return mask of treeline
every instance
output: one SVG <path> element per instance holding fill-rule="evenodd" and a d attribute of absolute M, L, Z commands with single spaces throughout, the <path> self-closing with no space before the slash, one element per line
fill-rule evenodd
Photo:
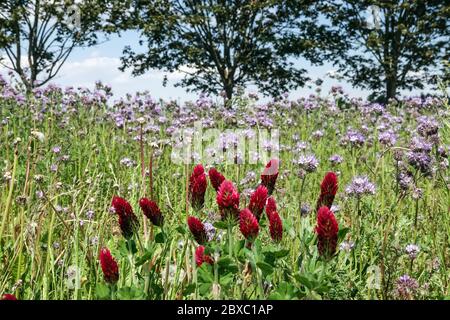
<path fill-rule="evenodd" d="M 221 94 L 229 100 L 238 88 L 253 84 L 265 95 L 277 96 L 284 92 L 303 86 L 309 78 L 306 69 L 295 61 L 301 57 L 315 65 L 331 62 L 341 77 L 359 88 L 372 90 L 372 99 L 386 100 L 395 97 L 401 89 L 423 89 L 425 85 L 438 86 L 439 82 L 445 83 L 449 78 L 449 27 L 450 5 L 448 1 L 387 0 L 383 1 L 355 0 L 316 1 L 302 0 L 123 0 L 119 1 L 93 0 L 2 0 L 0 4 L 0 63 L 15 72 L 28 90 L 44 85 L 54 78 L 75 48 L 100 45 L 112 35 L 135 29 L 139 35 L 140 42 L 123 48 L 121 71 L 131 67 L 133 75 L 141 75 L 155 68 L 166 72 L 185 71 L 185 76 L 178 84 L 190 90 Z"/>

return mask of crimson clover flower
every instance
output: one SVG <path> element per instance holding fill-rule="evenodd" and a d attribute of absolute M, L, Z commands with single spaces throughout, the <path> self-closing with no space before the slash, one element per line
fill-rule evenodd
<path fill-rule="evenodd" d="M 333 172 L 328 172 L 325 176 L 321 184 L 320 189 L 321 187 L 321 192 L 317 202 L 316 209 L 317 210 L 322 206 L 327 206 L 325 207 L 331 208 L 332 205 L 336 194 L 338 189 L 338 180 L 337 175 Z"/>
<path fill-rule="evenodd" d="M 239 204 L 240 196 L 237 190 L 231 181 L 225 179 L 222 183 L 219 188 L 216 199 L 221 215 L 223 221 L 229 218 L 237 220 L 239 213 Z"/>
<path fill-rule="evenodd" d="M 261 176 L 261 183 L 267 188 L 269 196 L 273 193 L 278 175 L 279 164 L 279 160 L 277 159 L 271 159 L 267 164 Z"/>
<path fill-rule="evenodd" d="M 266 187 L 262 185 L 259 185 L 256 190 L 252 194 L 250 198 L 249 206 L 248 207 L 250 211 L 254 214 L 258 221 L 259 221 L 262 213 L 266 204 L 267 199 L 268 195 L 268 191 Z"/>
<path fill-rule="evenodd" d="M 271 238 L 276 242 L 278 242 L 282 240 L 283 227 L 281 219 L 277 211 L 272 211 L 269 215 L 269 227 Z"/>
<path fill-rule="evenodd" d="M 115 212 L 119 217 L 119 224 L 123 235 L 126 239 L 130 239 L 135 231 L 139 228 L 139 222 L 133 211 L 131 205 L 124 199 L 120 197 L 115 196 L 112 201 L 112 206 Z"/>
<path fill-rule="evenodd" d="M 207 232 L 206 232 L 204 224 L 197 218 L 193 216 L 189 216 L 187 220 L 188 226 L 194 238 L 199 244 L 203 244 L 207 242 L 208 238 Z"/>
<path fill-rule="evenodd" d="M 195 256 L 196 262 L 197 267 L 199 267 L 205 262 L 212 265 L 214 262 L 214 261 L 211 256 L 207 255 L 204 254 L 205 248 L 205 247 L 201 245 L 199 246 L 198 246 L 195 252 Z"/>
<path fill-rule="evenodd" d="M 104 247 L 100 251 L 100 253 L 99 258 L 101 267 L 104 277 L 105 281 L 110 284 L 116 284 L 119 278 L 119 271 L 117 262 L 115 260 L 108 249 Z"/>
<path fill-rule="evenodd" d="M 140 198 L 139 204 L 144 214 L 154 225 L 158 226 L 162 226 L 163 224 L 164 218 L 157 204 L 153 201 L 146 198 L 142 198 L 141 200 Z"/>
<path fill-rule="evenodd" d="M 194 210 L 198 211 L 202 209 L 204 205 L 204 201 L 207 185 L 207 181 L 205 172 L 203 166 L 199 163 L 194 169 L 190 177 L 189 182 L 189 199 Z"/>
<path fill-rule="evenodd" d="M 225 179 L 225 178 L 219 171 L 214 168 L 211 168 L 208 173 L 211 184 L 216 191 L 217 193 L 218 191 L 220 186 Z"/>
<path fill-rule="evenodd" d="M 318 246 L 319 254 L 327 259 L 332 257 L 336 251 L 338 236 L 339 227 L 333 212 L 326 206 L 322 206 L 318 211 L 317 220 L 317 224 L 315 230 L 318 236 Z"/>
<path fill-rule="evenodd" d="M 244 236 L 249 242 L 253 242 L 256 238 L 259 232 L 259 224 L 256 218 L 251 212 L 248 208 L 246 208 L 240 212 L 240 222 L 239 227 L 240 225 L 240 230 Z"/>

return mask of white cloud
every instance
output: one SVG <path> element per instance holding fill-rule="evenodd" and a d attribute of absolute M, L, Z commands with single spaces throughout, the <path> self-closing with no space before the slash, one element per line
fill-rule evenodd
<path fill-rule="evenodd" d="M 195 99 L 196 95 L 188 93 L 182 88 L 172 86 L 185 76 L 185 72 L 191 73 L 196 72 L 194 68 L 184 66 L 178 71 L 169 74 L 159 70 L 149 70 L 143 75 L 136 77 L 132 76 L 130 68 L 123 72 L 119 70 L 121 63 L 119 58 L 102 55 L 101 51 L 97 50 L 92 50 L 88 55 L 77 60 L 68 60 L 63 66 L 58 74 L 51 82 L 63 86 L 84 87 L 93 88 L 96 81 L 101 81 L 106 84 L 111 85 L 116 98 L 125 96 L 127 93 L 131 93 L 148 90 L 157 98 L 169 99 L 178 98 L 183 100 L 190 99 Z M 0 64 L 0 73 L 6 75 L 9 70 Z M 2 56 L 2 62 L 9 66 L 11 66 L 6 56 Z M 22 67 L 28 66 L 27 60 L 24 56 L 22 59 Z M 168 81 L 166 88 L 162 84 L 166 74 Z"/>
<path fill-rule="evenodd" d="M 124 96 L 127 93 L 132 93 L 139 91 L 149 90 L 157 97 L 166 98 L 187 98 L 192 99 L 196 96 L 186 93 L 184 89 L 174 87 L 172 85 L 184 77 L 184 72 L 195 72 L 193 68 L 184 67 L 179 71 L 167 74 L 168 82 L 167 88 L 162 86 L 162 82 L 166 73 L 158 70 L 150 70 L 142 76 L 135 77 L 131 75 L 131 70 L 128 69 L 123 72 L 118 69 L 121 63 L 119 58 L 103 56 L 97 51 L 93 51 L 89 56 L 77 61 L 68 61 L 62 68 L 60 72 L 53 82 L 63 85 L 78 87 L 79 86 L 92 87 L 96 81 L 102 81 L 103 83 L 111 85 L 116 97 Z"/>
<path fill-rule="evenodd" d="M 119 57 L 111 57 L 99 50 L 91 50 L 84 57 L 80 57 L 76 60 L 70 60 L 65 63 L 57 76 L 52 82 L 62 86 L 85 87 L 92 88 L 96 81 L 101 81 L 106 84 L 111 85 L 114 93 L 114 98 L 122 97 L 129 93 L 148 90 L 153 97 L 163 99 L 196 100 L 198 95 L 194 93 L 188 93 L 182 88 L 172 86 L 177 82 L 184 77 L 186 73 L 195 73 L 196 69 L 188 66 L 184 66 L 178 71 L 169 74 L 159 70 L 149 70 L 144 75 L 137 77 L 133 77 L 130 70 L 122 72 L 118 69 L 121 64 Z M 340 78 L 338 73 L 328 64 L 320 67 L 309 67 L 309 76 L 314 79 L 321 78 L 324 80 L 322 87 L 324 95 L 328 92 L 333 85 L 342 85 L 345 91 L 352 96 L 366 97 L 370 91 L 356 89 L 348 83 Z M 290 98 L 304 97 L 315 92 L 315 84 L 309 87 L 299 88 L 290 92 Z M 7 69 L 0 65 L 0 73 L 6 75 Z M 167 75 L 168 83 L 164 88 L 162 84 L 165 75 Z M 248 90 L 257 92 L 258 90 L 253 86 L 248 86 Z M 23 57 L 23 66 L 27 66 L 27 60 Z M 7 62 L 6 58 L 3 62 Z"/>

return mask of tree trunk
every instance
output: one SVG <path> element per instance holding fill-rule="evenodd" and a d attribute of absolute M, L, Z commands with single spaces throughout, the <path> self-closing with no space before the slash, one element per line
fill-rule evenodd
<path fill-rule="evenodd" d="M 228 102 L 228 101 L 232 99 L 233 93 L 233 83 L 230 81 L 226 81 L 226 83 L 224 83 L 224 87 L 223 88 L 225 92 L 224 99 L 224 105 L 225 107 Z"/>
<path fill-rule="evenodd" d="M 386 102 L 388 102 L 390 98 L 391 99 L 392 99 L 396 97 L 397 89 L 397 82 L 395 78 L 396 77 L 388 76 L 386 78 Z"/>
<path fill-rule="evenodd" d="M 396 23 L 394 16 L 391 10 L 392 9 L 388 9 L 385 15 L 385 31 L 384 29 L 385 36 L 383 52 L 384 67 L 386 86 L 385 102 L 387 103 L 390 99 L 395 98 L 397 89 L 398 52 L 397 47 L 395 29 L 394 27 Z"/>

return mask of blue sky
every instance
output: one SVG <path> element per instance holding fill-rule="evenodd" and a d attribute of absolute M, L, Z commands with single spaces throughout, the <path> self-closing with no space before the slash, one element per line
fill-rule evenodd
<path fill-rule="evenodd" d="M 117 69 L 120 65 L 120 57 L 123 49 L 127 44 L 136 48 L 138 41 L 138 33 L 130 32 L 123 33 L 121 37 L 113 36 L 106 42 L 94 47 L 76 49 L 68 59 L 58 75 L 52 82 L 64 86 L 82 86 L 92 88 L 97 80 L 112 86 L 115 98 L 121 97 L 128 93 L 147 90 L 154 98 L 173 99 L 180 101 L 195 100 L 198 94 L 194 93 L 188 93 L 183 87 L 174 87 L 175 83 L 184 75 L 180 72 L 168 74 L 168 83 L 166 87 L 161 84 L 165 73 L 158 70 L 149 70 L 144 76 L 133 77 L 130 70 L 123 72 Z M 370 92 L 352 87 L 349 83 L 330 78 L 327 73 L 335 69 L 328 62 L 320 66 L 313 66 L 308 61 L 301 59 L 295 63 L 307 70 L 310 78 L 314 80 L 319 78 L 323 80 L 322 91 L 325 95 L 333 85 L 341 85 L 350 96 L 359 97 L 366 97 Z M 316 88 L 313 84 L 310 88 L 306 87 L 290 92 L 290 98 L 294 99 L 314 93 Z M 257 92 L 256 88 L 249 87 L 247 92 Z M 420 92 L 413 92 L 409 94 L 417 94 Z"/>
<path fill-rule="evenodd" d="M 166 88 L 162 84 L 163 77 L 165 73 L 158 70 L 149 70 L 145 75 L 137 77 L 133 77 L 130 70 L 123 72 L 117 69 L 120 65 L 120 57 L 123 49 L 127 44 L 135 48 L 138 42 L 138 35 L 134 32 L 126 32 L 120 37 L 116 36 L 112 37 L 106 42 L 94 47 L 76 49 L 69 58 L 57 76 L 52 82 L 64 86 L 81 86 L 92 87 L 97 80 L 101 81 L 112 86 L 115 97 L 119 97 L 123 96 L 127 93 L 132 93 L 139 91 L 148 90 L 154 98 L 173 99 L 182 101 L 191 100 L 195 100 L 198 94 L 194 93 L 188 93 L 183 87 L 174 87 L 174 84 L 184 75 L 181 73 L 175 73 L 167 75 L 169 80 Z M 339 84 L 343 86 L 344 90 L 352 96 L 357 96 L 366 97 L 370 92 L 352 88 L 350 84 L 330 78 L 326 75 L 329 71 L 335 69 L 329 64 L 325 64 L 321 66 L 312 66 L 307 60 L 299 60 L 295 63 L 309 71 L 309 76 L 314 80 L 320 78 L 325 81 L 322 86 L 324 94 L 334 85 Z M 303 88 L 290 92 L 290 97 L 294 99 L 315 92 L 315 85 L 310 88 Z M 249 87 L 249 92 L 257 92 L 256 88 Z"/>

